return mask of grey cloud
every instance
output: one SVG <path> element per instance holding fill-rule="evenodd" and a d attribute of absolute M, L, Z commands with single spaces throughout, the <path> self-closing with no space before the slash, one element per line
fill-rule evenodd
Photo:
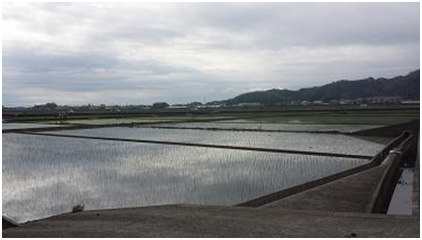
<path fill-rule="evenodd" d="M 19 66 L 19 71 L 22 72 L 38 73 L 57 72 L 68 70 L 75 72 L 95 68 L 114 68 L 118 64 L 117 60 L 108 56 L 96 56 L 82 53 L 77 55 L 66 55 L 40 54 L 28 52 L 14 51 L 12 53 L 3 56 L 3 63 L 5 67 Z"/>
<path fill-rule="evenodd" d="M 249 47 L 267 47 L 304 46 L 359 44 L 393 44 L 407 42 L 419 42 L 419 3 L 402 4 L 386 3 L 367 3 L 363 4 L 355 3 L 333 3 L 329 4 L 321 3 L 281 3 L 251 4 L 233 4 L 228 6 L 221 4 L 222 11 L 218 8 L 209 8 L 214 10 L 208 11 L 201 8 L 205 15 L 204 21 L 211 27 L 231 30 L 235 34 L 252 34 L 255 40 Z"/>
<path fill-rule="evenodd" d="M 143 92 L 142 100 L 150 102 L 165 100 L 171 102 L 186 102 L 205 98 L 209 100 L 224 99 L 249 89 L 276 88 L 298 88 L 324 84 L 339 79 L 353 79 L 367 77 L 389 77 L 409 72 L 419 67 L 420 21 L 419 3 L 192 3 L 146 4 L 94 3 L 90 4 L 60 3 L 32 3 L 20 4 L 10 3 L 3 5 L 3 101 L 7 104 L 29 103 L 27 99 L 45 99 L 39 95 L 51 92 L 73 95 L 62 99 L 76 99 L 89 93 L 93 96 L 103 92 L 112 92 L 119 98 L 117 92 Z M 114 102 L 139 101 L 140 94 L 127 94 Z M 65 103 L 58 98 L 50 100 Z"/>

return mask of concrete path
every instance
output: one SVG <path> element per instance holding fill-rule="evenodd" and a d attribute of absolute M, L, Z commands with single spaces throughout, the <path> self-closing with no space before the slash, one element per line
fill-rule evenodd
<path fill-rule="evenodd" d="M 26 224 L 21 227 L 3 230 L 3 237 L 320 237 L 419 237 L 419 218 L 398 217 L 374 214 L 365 214 L 330 212 L 318 212 L 281 209 L 271 209 L 240 207 L 227 207 L 188 205 L 169 205 L 164 206 L 111 210 L 89 211 L 72 214 L 65 214 L 47 219 L 37 221 Z"/>
<path fill-rule="evenodd" d="M 262 206 L 261 208 L 285 208 L 302 210 L 321 211 L 356 212 L 370 213 L 376 197 L 375 195 L 377 187 L 382 179 L 383 174 L 388 165 L 384 164 L 347 177 L 311 189 L 270 203 Z"/>
<path fill-rule="evenodd" d="M 387 214 L 392 215 L 412 215 L 412 204 L 413 184 L 414 174 L 413 169 L 409 168 L 403 168 L 401 174 L 400 179 L 396 185 L 387 213 Z"/>
<path fill-rule="evenodd" d="M 4 217 L 2 217 L 1 222 L 1 228 L 2 230 L 7 229 L 13 227 L 17 226 L 14 224 L 16 223 L 14 223 L 10 220 Z"/>
<path fill-rule="evenodd" d="M 420 136 L 418 139 L 418 148 L 416 160 L 415 165 L 414 173 L 413 190 L 413 195 L 412 200 L 413 204 L 412 211 L 412 215 L 415 217 L 420 217 Z"/>

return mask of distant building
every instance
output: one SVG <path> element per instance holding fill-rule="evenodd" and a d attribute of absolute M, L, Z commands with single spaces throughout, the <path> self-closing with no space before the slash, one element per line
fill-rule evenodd
<path fill-rule="evenodd" d="M 250 103 L 239 103 L 233 106 L 242 107 L 253 107 L 262 106 L 262 104 L 258 102 L 254 102 Z"/>
<path fill-rule="evenodd" d="M 404 100 L 399 102 L 402 104 L 405 105 L 420 105 L 420 101 L 418 100 Z"/>
<path fill-rule="evenodd" d="M 333 99 L 334 100 L 330 100 L 329 104 L 332 105 L 337 105 L 341 102 L 339 100 Z"/>
<path fill-rule="evenodd" d="M 108 106 L 110 107 L 106 107 L 106 110 L 113 113 L 117 113 L 121 112 L 121 110 L 119 106 Z"/>
<path fill-rule="evenodd" d="M 302 101 L 301 100 L 300 105 L 305 106 L 310 105 L 310 102 L 308 101 Z"/>
<path fill-rule="evenodd" d="M 206 105 L 201 105 L 196 108 L 201 109 L 207 109 L 214 108 L 212 109 L 224 107 L 226 105 L 220 104 L 204 104 Z"/>
<path fill-rule="evenodd" d="M 59 106 L 56 103 L 52 102 L 53 103 L 48 103 L 41 105 L 35 105 L 34 107 L 35 109 L 44 110 L 54 110 Z"/>
<path fill-rule="evenodd" d="M 376 97 L 368 98 L 367 101 L 368 103 L 373 104 L 399 104 L 401 101 L 401 97 L 393 96 L 379 96 L 381 97 Z"/>
<path fill-rule="evenodd" d="M 151 106 L 145 105 L 138 105 L 137 108 L 138 109 L 146 110 L 151 108 Z"/>
<path fill-rule="evenodd" d="M 330 104 L 323 102 L 325 101 L 315 101 L 311 104 L 318 106 L 323 106 L 328 105 Z"/>
<path fill-rule="evenodd" d="M 155 109 L 165 109 L 169 107 L 169 104 L 165 102 L 155 102 L 157 103 L 153 103 L 152 108 Z"/>
<path fill-rule="evenodd" d="M 297 101 L 291 101 L 287 104 L 292 106 L 299 105 L 299 102 Z"/>
<path fill-rule="evenodd" d="M 349 105 L 353 104 L 353 101 L 349 99 L 341 99 L 339 102 L 340 105 Z"/>
<path fill-rule="evenodd" d="M 190 108 L 188 106 L 180 104 L 175 104 L 168 107 L 170 109 L 185 109 Z"/>

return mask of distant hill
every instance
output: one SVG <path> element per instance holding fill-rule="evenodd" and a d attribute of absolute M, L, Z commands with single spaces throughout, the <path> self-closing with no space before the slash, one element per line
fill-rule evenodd
<path fill-rule="evenodd" d="M 420 70 L 417 70 L 405 76 L 398 76 L 390 79 L 384 78 L 375 79 L 371 77 L 366 79 L 349 81 L 351 80 L 342 80 L 321 86 L 309 88 L 304 88 L 296 91 L 290 90 L 283 90 L 275 89 L 264 91 L 258 91 L 245 93 L 228 100 L 217 102 L 220 103 L 232 104 L 245 103 L 254 103 L 271 104 L 295 101 L 327 101 L 345 99 L 352 99 L 389 96 L 397 96 L 409 100 L 420 100 Z"/>

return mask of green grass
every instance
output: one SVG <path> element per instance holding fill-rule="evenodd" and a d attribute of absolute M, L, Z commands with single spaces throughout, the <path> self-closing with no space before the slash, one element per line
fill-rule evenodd
<path fill-rule="evenodd" d="M 72 207 L 72 213 L 81 212 L 84 210 L 84 205 L 82 204 L 78 204 Z"/>

